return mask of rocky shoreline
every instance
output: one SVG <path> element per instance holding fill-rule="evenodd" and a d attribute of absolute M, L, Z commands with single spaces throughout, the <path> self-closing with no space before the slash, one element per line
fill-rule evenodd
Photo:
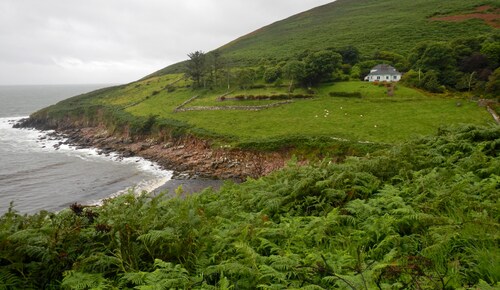
<path fill-rule="evenodd" d="M 160 141 L 152 137 L 137 138 L 133 139 L 123 135 L 113 135 L 105 127 L 83 127 L 81 128 L 58 128 L 49 136 L 63 140 L 54 146 L 69 145 L 78 148 L 97 148 L 101 154 L 117 153 L 124 157 L 138 156 L 156 162 L 165 169 L 174 171 L 174 179 L 185 179 L 200 178 L 242 181 L 249 177 L 256 178 L 267 174 L 284 166 L 286 162 L 290 157 L 287 152 L 258 152 L 227 148 L 215 148 L 207 141 L 191 136 L 180 137 L 174 140 Z M 32 119 L 25 119 L 15 126 L 19 128 L 33 128 L 41 130 L 47 130 L 51 128 L 33 124 Z"/>

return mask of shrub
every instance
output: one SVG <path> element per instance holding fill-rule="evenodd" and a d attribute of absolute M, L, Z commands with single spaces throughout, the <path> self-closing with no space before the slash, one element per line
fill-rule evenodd
<path fill-rule="evenodd" d="M 266 85 L 262 84 L 253 84 L 255 85 L 251 85 L 250 88 L 251 89 L 259 89 L 266 88 Z"/>
<path fill-rule="evenodd" d="M 174 92 L 176 90 L 175 86 L 170 85 L 166 86 L 167 93 L 168 92 Z"/>
<path fill-rule="evenodd" d="M 331 92 L 328 94 L 332 97 L 336 97 L 351 98 L 362 98 L 362 96 L 360 92 Z"/>
<path fill-rule="evenodd" d="M 270 67 L 272 68 L 268 68 L 265 70 L 263 78 L 266 83 L 272 83 L 279 79 L 282 73 L 280 68 L 278 67 Z"/>

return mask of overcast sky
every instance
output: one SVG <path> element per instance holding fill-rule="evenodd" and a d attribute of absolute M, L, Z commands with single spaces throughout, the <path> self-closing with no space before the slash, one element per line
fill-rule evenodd
<path fill-rule="evenodd" d="M 259 28 L 298 13 L 334 1 L 332 0 L 86 0 L 82 1 L 70 0 L 0 0 L 0 85 L 19 84 L 72 84 L 95 83 L 128 83 L 173 63 L 187 59 L 187 53 L 199 50 L 206 52 L 217 48 L 238 37 L 251 32 Z"/>

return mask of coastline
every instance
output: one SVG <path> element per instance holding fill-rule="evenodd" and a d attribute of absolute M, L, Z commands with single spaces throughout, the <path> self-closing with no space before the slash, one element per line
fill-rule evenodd
<path fill-rule="evenodd" d="M 28 117 L 11 117 L 7 118 L 9 126 L 18 129 L 36 130 L 38 137 L 36 142 L 43 148 L 50 150 L 61 150 L 68 151 L 69 147 L 71 151 L 75 150 L 79 151 L 83 150 L 95 152 L 92 155 L 103 155 L 102 157 L 119 162 L 136 163 L 135 159 L 140 158 L 151 163 L 165 171 L 165 175 L 153 181 L 143 182 L 130 187 L 124 188 L 112 194 L 108 197 L 85 201 L 77 201 L 89 206 L 97 205 L 101 204 L 103 199 L 113 198 L 133 190 L 137 193 L 145 191 L 152 195 L 157 195 L 166 191 L 168 195 L 174 196 L 178 194 L 182 196 L 202 191 L 207 188 L 211 188 L 217 191 L 226 180 L 205 178 L 197 176 L 189 175 L 185 172 L 175 172 L 162 166 L 154 161 L 132 154 L 126 154 L 106 148 L 98 148 L 90 145 L 89 142 L 82 142 L 80 137 L 76 137 L 73 133 L 71 136 L 63 132 L 51 130 L 41 130 L 36 128 L 32 128 L 19 126 Z M 92 139 L 92 137 L 86 136 L 86 138 Z"/>
<path fill-rule="evenodd" d="M 30 117 L 19 121 L 14 127 L 19 128 L 32 128 L 43 131 L 54 130 L 49 134 L 50 138 L 55 138 L 66 141 L 60 141 L 58 146 L 65 145 L 72 146 L 78 149 L 91 148 L 96 148 L 100 154 L 107 154 L 116 153 L 123 158 L 136 156 L 157 163 L 164 169 L 173 171 L 172 180 L 232 180 L 238 182 L 244 181 L 248 178 L 258 178 L 285 166 L 286 162 L 290 157 L 288 152 L 261 152 L 246 150 L 222 148 L 214 148 L 209 141 L 200 139 L 193 136 L 185 136 L 174 139 L 164 140 L 150 136 L 145 136 L 133 139 L 125 135 L 112 134 L 104 127 L 98 126 L 94 127 L 66 126 L 50 126 L 45 120 L 35 119 Z"/>
<path fill-rule="evenodd" d="M 13 128 L 14 124 L 26 117 L 6 117 L 0 119 L 0 131 L 2 147 L 1 158 L 7 163 L 0 174 L 1 190 L 1 199 L 0 214 L 6 213 L 10 202 L 14 202 L 14 209 L 19 212 L 33 214 L 41 210 L 59 211 L 76 202 L 87 205 L 96 205 L 101 204 L 103 200 L 121 195 L 132 190 L 137 193 L 145 191 L 152 192 L 165 186 L 172 178 L 172 171 L 163 169 L 160 165 L 138 156 L 126 158 L 115 152 L 104 153 L 100 150 L 92 147 L 86 148 L 71 146 L 65 137 L 47 130 Z"/>

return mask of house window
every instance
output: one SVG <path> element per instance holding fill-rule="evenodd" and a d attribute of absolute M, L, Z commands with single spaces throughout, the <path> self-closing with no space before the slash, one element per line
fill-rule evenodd
<path fill-rule="evenodd" d="M 393 79 L 397 79 L 397 76 L 393 76 Z"/>
<path fill-rule="evenodd" d="M 380 76 L 377 76 L 377 80 L 380 80 Z"/>
<path fill-rule="evenodd" d="M 387 81 L 389 78 L 389 76 L 386 76 Z"/>

